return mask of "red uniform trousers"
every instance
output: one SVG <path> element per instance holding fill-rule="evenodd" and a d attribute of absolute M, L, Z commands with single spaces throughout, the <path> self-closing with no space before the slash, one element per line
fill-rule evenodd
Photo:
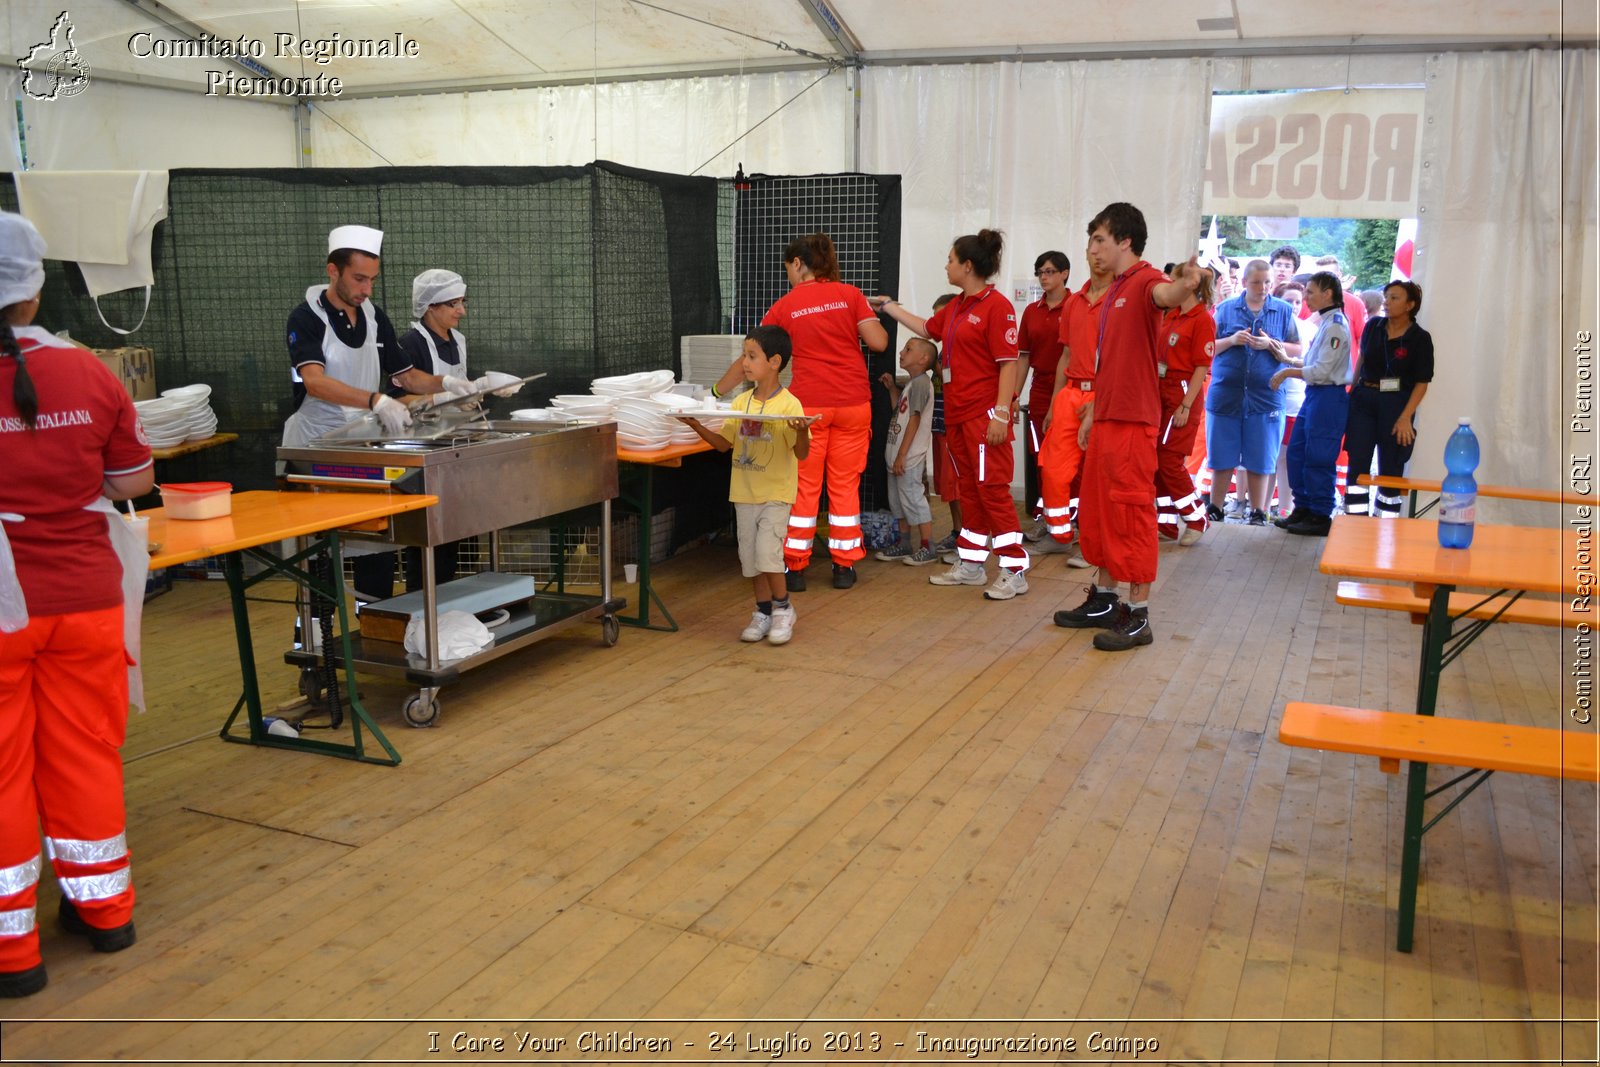
<path fill-rule="evenodd" d="M 1153 583 L 1157 574 L 1157 516 L 1151 505 L 1155 490 L 1157 428 L 1144 423 L 1094 419 L 1085 460 L 1080 528 L 1081 548 L 1085 560 L 1110 572 L 1116 582 Z"/>
<path fill-rule="evenodd" d="M 1067 544 L 1073 539 L 1073 518 L 1079 510 L 1079 501 L 1073 494 L 1073 486 L 1082 468 L 1084 453 L 1078 442 L 1084 410 L 1094 398 L 1069 380 L 1053 399 L 1050 413 L 1051 425 L 1043 440 L 1039 454 L 1040 482 L 1046 524 L 1053 539 Z"/>
<path fill-rule="evenodd" d="M 126 837 L 122 762 L 119 750 L 125 738 L 128 696 L 122 605 L 102 610 L 33 618 L 24 630 L 0 636 L 0 813 L 0 971 L 22 971 L 41 963 L 36 916 L 37 887 L 41 866 L 39 827 L 63 893 L 88 925 L 109 930 L 131 921 L 134 899 Z"/>
<path fill-rule="evenodd" d="M 797 495 L 791 511 L 784 551 L 785 565 L 790 571 L 801 571 L 809 565 L 816 532 L 820 497 L 825 477 L 829 502 L 828 526 L 830 555 L 835 564 L 850 567 L 865 556 L 860 519 L 859 480 L 866 466 L 871 435 L 871 403 L 840 407 L 804 407 L 806 414 L 821 416 L 810 426 L 810 448 L 807 457 L 799 461 Z"/>
<path fill-rule="evenodd" d="M 1174 415 L 1186 396 L 1181 382 L 1168 383 L 1164 378 L 1161 384 L 1161 437 L 1157 444 L 1156 499 L 1159 528 L 1162 536 L 1176 538 L 1179 534 L 1179 519 L 1189 526 L 1206 527 L 1205 504 L 1187 467 L 1187 461 L 1193 449 L 1199 426 L 1203 400 L 1198 398 L 1189 410 L 1185 426 L 1173 425 Z"/>
<path fill-rule="evenodd" d="M 956 542 L 958 557 L 965 562 L 983 564 L 988 557 L 991 543 L 1001 566 L 1007 570 L 1024 571 L 1030 566 L 1009 485 L 1014 471 L 1012 436 L 1009 424 L 1005 441 L 1001 445 L 989 446 L 985 437 L 991 420 L 986 415 L 958 424 L 947 423 L 947 446 L 957 474 L 963 525 Z"/>

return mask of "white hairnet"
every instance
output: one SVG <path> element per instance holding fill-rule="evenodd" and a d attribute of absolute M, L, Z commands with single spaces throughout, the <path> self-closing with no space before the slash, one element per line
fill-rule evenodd
<path fill-rule="evenodd" d="M 416 276 L 413 282 L 412 303 L 414 314 L 420 319 L 430 305 L 448 302 L 464 296 L 466 292 L 465 280 L 457 273 L 442 269 L 429 269 Z"/>
<path fill-rule="evenodd" d="M 30 221 L 18 214 L 0 211 L 0 309 L 32 298 L 41 291 L 44 279 L 43 258 L 47 244 Z"/>

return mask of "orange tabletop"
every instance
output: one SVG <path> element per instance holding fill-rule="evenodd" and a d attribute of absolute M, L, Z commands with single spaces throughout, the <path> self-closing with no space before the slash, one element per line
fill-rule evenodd
<path fill-rule="evenodd" d="M 1598 502 L 1594 495 L 1581 496 L 1575 493 L 1564 493 L 1558 490 L 1488 485 L 1481 484 L 1476 487 L 1477 496 L 1548 503 L 1591 504 Z M 1357 478 L 1358 485 L 1380 487 L 1411 491 L 1441 493 L 1441 482 L 1393 476 L 1373 476 L 1365 473 Z"/>
<path fill-rule="evenodd" d="M 713 450 L 713 446 L 703 440 L 698 440 L 692 443 L 672 445 L 658 451 L 635 451 L 618 446 L 617 457 L 620 462 L 669 467 L 679 467 L 683 457 Z"/>
<path fill-rule="evenodd" d="M 1335 517 L 1321 558 L 1320 571 L 1333 575 L 1408 581 L 1419 587 L 1444 585 L 1570 594 L 1577 592 L 1577 573 L 1565 562 L 1575 560 L 1579 543 L 1572 529 L 1476 524 L 1472 545 L 1467 550 L 1443 548 L 1439 545 L 1436 520 L 1389 520 L 1343 515 Z"/>
<path fill-rule="evenodd" d="M 186 441 L 172 447 L 151 449 L 152 457 L 157 460 L 167 460 L 191 454 L 237 440 L 239 435 L 232 433 L 216 433 L 209 437 L 198 441 Z"/>
<path fill-rule="evenodd" d="M 163 508 L 139 513 L 150 517 L 149 540 L 162 547 L 149 561 L 154 570 L 198 559 L 324 531 L 430 506 L 438 502 L 437 496 L 394 494 L 383 492 L 246 491 L 232 495 L 232 515 L 203 520 L 169 520 Z"/>

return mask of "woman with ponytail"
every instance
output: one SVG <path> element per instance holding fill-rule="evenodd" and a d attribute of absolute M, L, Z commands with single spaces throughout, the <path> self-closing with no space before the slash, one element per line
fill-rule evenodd
<path fill-rule="evenodd" d="M 955 239 L 946 263 L 947 279 L 961 294 L 925 321 L 888 297 L 873 297 L 873 303 L 885 308 L 895 320 L 920 335 L 942 342 L 941 373 L 944 384 L 947 445 L 957 476 L 964 523 L 957 540 L 958 560 L 948 572 L 931 576 L 931 584 L 983 586 L 987 581 L 985 565 L 992 545 L 1001 570 L 984 594 L 987 599 L 1009 600 L 1028 591 L 1025 573 L 1029 563 L 1010 487 L 1014 468 L 1011 402 L 1019 390 L 1017 321 L 1014 305 L 987 280 L 1000 271 L 1004 235 L 988 229 Z"/>
<path fill-rule="evenodd" d="M 0 738 L 0 997 L 28 996 L 46 985 L 37 927 L 37 882 L 47 857 L 61 887 L 59 925 L 106 953 L 134 944 L 133 901 L 120 755 L 129 703 L 125 594 L 133 573 L 142 598 L 145 545 L 102 499 L 124 500 L 148 492 L 154 482 L 151 453 L 133 406 L 120 382 L 90 353 L 33 325 L 42 284 L 44 241 L 22 216 L 0 212 L 0 452 L 7 474 L 0 482 Z"/>
<path fill-rule="evenodd" d="M 860 520 L 859 481 L 867 463 L 871 434 L 870 382 L 861 344 L 878 353 L 888 348 L 888 335 L 859 289 L 840 280 L 836 249 L 828 234 L 816 233 L 791 239 L 782 256 L 791 290 L 764 315 L 761 325 L 780 326 L 789 333 L 793 345 L 791 393 L 800 400 L 807 415 L 818 417 L 810 427 L 810 451 L 799 465 L 796 497 L 792 506 L 784 551 L 788 591 L 803 591 L 817 526 L 819 498 L 826 482 L 829 509 L 827 519 L 834 588 L 847 589 L 855 583 L 854 563 L 865 556 Z M 742 380 L 741 361 L 735 361 L 713 390 L 721 395 Z"/>

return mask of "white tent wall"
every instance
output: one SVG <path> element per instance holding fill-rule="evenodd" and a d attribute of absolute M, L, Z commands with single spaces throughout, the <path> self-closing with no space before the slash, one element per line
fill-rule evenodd
<path fill-rule="evenodd" d="M 582 165 L 597 159 L 671 173 L 731 176 L 740 162 L 749 173 L 794 174 L 852 170 L 854 161 L 852 74 L 842 69 L 576 85 L 317 103 L 311 117 L 312 158 L 316 166 L 443 165 Z"/>
<path fill-rule="evenodd" d="M 1569 352 L 1578 328 L 1594 329 L 1596 310 L 1596 131 L 1597 53 L 1592 50 L 1444 54 L 1429 62 L 1415 278 L 1425 291 L 1421 322 L 1434 336 L 1437 375 L 1418 413 L 1418 450 L 1412 466 L 1419 477 L 1442 477 L 1444 440 L 1461 416 L 1471 416 L 1483 450 L 1478 480 L 1493 484 L 1566 485 L 1565 427 L 1572 403 L 1573 359 Z M 1489 519 L 1547 525 L 1557 521 L 1546 508 L 1483 501 Z M 1570 452 L 1593 455 L 1593 443 L 1574 440 Z"/>
<path fill-rule="evenodd" d="M 63 100 L 22 100 L 29 168 L 42 170 L 107 169 L 170 169 L 184 167 L 292 167 L 298 164 L 294 115 L 291 107 L 201 96 L 195 93 L 99 80 L 79 96 Z"/>

